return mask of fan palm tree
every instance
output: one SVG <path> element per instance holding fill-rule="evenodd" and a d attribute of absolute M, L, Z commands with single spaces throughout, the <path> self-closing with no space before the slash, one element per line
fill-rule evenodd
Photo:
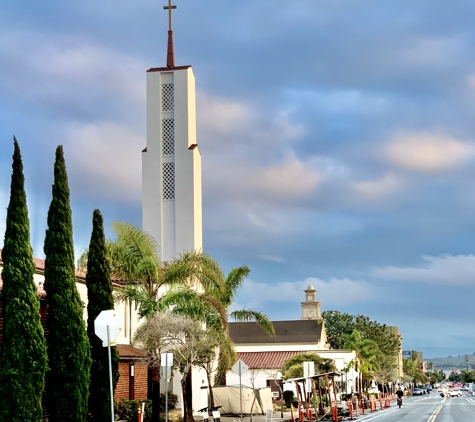
<path fill-rule="evenodd" d="M 194 289 L 200 291 L 208 289 L 218 289 L 224 286 L 225 278 L 217 262 L 209 255 L 199 252 L 184 252 L 170 262 L 161 263 L 158 254 L 158 245 L 151 235 L 130 223 L 117 221 L 112 224 L 112 228 L 116 236 L 114 240 L 108 240 L 106 244 L 107 254 L 111 269 L 111 276 L 113 280 L 122 284 L 122 288 L 115 291 L 115 302 L 127 301 L 131 307 L 133 301 L 137 304 L 139 318 L 148 318 L 152 317 L 164 307 L 160 305 L 161 297 L 167 289 L 174 286 L 184 288 L 183 292 Z M 218 330 L 221 323 L 220 318 L 216 319 L 215 313 L 209 312 L 203 322 Z M 83 250 L 78 263 L 79 268 L 84 270 L 87 266 L 87 250 Z M 153 382 L 158 385 L 160 381 L 160 374 L 158 370 L 153 370 Z M 190 306 L 185 317 L 200 311 Z M 158 414 L 158 398 L 154 402 L 154 414 Z"/>
<path fill-rule="evenodd" d="M 363 379 L 368 380 L 372 375 L 373 371 L 377 370 L 379 366 L 378 363 L 378 358 L 381 354 L 377 343 L 364 337 L 361 331 L 355 330 L 350 334 L 344 336 L 344 348 L 347 349 L 354 350 L 356 355 L 355 360 L 355 370 L 359 371 Z M 362 386 L 360 384 L 357 391 L 362 392 Z"/>
<path fill-rule="evenodd" d="M 115 301 L 120 302 L 126 301 L 137 303 L 139 318 L 150 317 L 159 310 L 159 296 L 164 293 L 166 286 L 183 286 L 201 290 L 211 287 L 216 288 L 224 284 L 224 275 L 220 269 L 218 263 L 209 255 L 199 252 L 183 252 L 170 262 L 161 263 L 158 254 L 158 245 L 151 235 L 132 224 L 125 222 L 117 221 L 112 223 L 112 228 L 116 236 L 114 240 L 107 240 L 107 254 L 111 268 L 111 276 L 113 280 L 122 284 L 122 289 L 115 291 Z M 87 250 L 84 249 L 77 264 L 81 270 L 87 267 Z"/>
<path fill-rule="evenodd" d="M 242 322 L 254 321 L 258 323 L 268 335 L 275 336 L 273 324 L 266 315 L 260 312 L 245 309 L 230 311 L 235 299 L 237 292 L 250 272 L 247 266 L 231 269 L 223 285 L 209 283 L 207 287 L 201 291 L 192 290 L 187 287 L 173 288 L 162 297 L 161 304 L 162 309 L 170 309 L 176 313 L 205 321 L 212 318 L 214 324 L 207 327 L 221 334 L 221 341 L 219 349 L 218 365 L 215 377 L 215 386 L 224 384 L 227 370 L 236 362 L 236 355 L 233 343 L 229 335 L 229 326 L 228 322 L 229 318 Z"/>

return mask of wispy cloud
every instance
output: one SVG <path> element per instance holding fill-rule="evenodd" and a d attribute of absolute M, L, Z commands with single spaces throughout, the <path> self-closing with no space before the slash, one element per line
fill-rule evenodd
<path fill-rule="evenodd" d="M 265 261 L 269 261 L 278 263 L 282 263 L 285 262 L 283 258 L 284 257 L 279 256 L 261 255 L 260 255 L 257 257 L 261 260 Z"/>
<path fill-rule="evenodd" d="M 475 286 L 475 255 L 456 255 L 446 254 L 439 256 L 423 256 L 422 261 L 419 265 L 408 267 L 398 267 L 394 266 L 378 267 L 373 269 L 373 276 L 386 280 L 395 281 L 400 281 L 459 286 Z"/>
<path fill-rule="evenodd" d="M 144 71 L 146 65 L 135 57 L 122 52 L 119 48 L 107 47 L 96 42 L 87 37 L 81 37 L 68 34 L 61 34 L 24 30 L 14 30 L 0 37 L 0 54 L 3 58 L 2 75 L 0 83 L 0 91 L 13 101 L 20 101 L 28 103 L 40 102 L 42 107 L 38 111 L 53 109 L 58 113 L 79 118 L 90 117 L 95 114 L 96 119 L 114 112 L 122 117 L 135 115 L 134 109 L 141 113 L 145 103 L 145 84 Z M 16 85 L 23 89 L 13 89 Z M 123 108 L 128 108 L 125 114 Z"/>
<path fill-rule="evenodd" d="M 401 167 L 411 170 L 423 172 L 438 172 L 452 169 L 474 155 L 475 149 L 473 144 L 457 140 L 452 137 L 438 134 L 422 133 L 411 134 L 400 136 L 391 142 L 388 146 L 386 152 L 389 161 Z"/>
<path fill-rule="evenodd" d="M 126 203 L 140 203 L 141 197 L 141 152 L 145 145 L 145 140 L 140 133 L 131 131 L 130 127 L 109 123 L 83 125 L 81 126 L 75 125 L 69 129 L 67 134 L 69 147 L 66 152 L 70 151 L 70 156 L 75 158 L 71 163 L 72 183 L 79 187 L 77 191 L 83 195 Z"/>
<path fill-rule="evenodd" d="M 371 198 L 386 197 L 392 193 L 400 187 L 401 183 L 400 181 L 394 173 L 389 173 L 382 178 L 375 180 L 369 180 L 357 182 L 355 183 L 355 187 L 358 192 L 367 198 Z"/>
<path fill-rule="evenodd" d="M 317 291 L 317 300 L 322 302 L 327 307 L 366 302 L 374 300 L 379 297 L 376 289 L 372 288 L 366 281 L 360 280 L 352 280 L 348 278 L 337 278 L 333 277 L 326 281 L 319 278 L 309 277 L 304 280 L 291 282 L 265 283 L 256 282 L 249 279 L 245 281 L 239 295 L 239 302 L 247 307 L 251 309 L 261 309 L 265 308 L 265 304 L 271 302 L 284 302 L 293 303 L 298 311 L 300 308 L 300 303 L 304 298 L 304 290 L 311 284 Z"/>

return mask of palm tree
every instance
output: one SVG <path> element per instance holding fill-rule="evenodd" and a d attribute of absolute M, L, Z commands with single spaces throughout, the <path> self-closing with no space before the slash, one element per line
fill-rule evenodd
<path fill-rule="evenodd" d="M 170 309 L 176 313 L 205 321 L 210 318 L 215 322 L 207 327 L 214 330 L 221 335 L 221 340 L 219 350 L 218 364 L 214 385 L 222 385 L 225 381 L 226 371 L 236 362 L 236 354 L 233 343 L 229 335 L 229 318 L 242 322 L 256 321 L 270 337 L 275 335 L 273 324 L 264 313 L 245 309 L 230 312 L 231 307 L 235 300 L 237 292 L 250 272 L 247 266 L 231 269 L 223 285 L 210 283 L 203 291 L 193 291 L 186 287 L 171 289 L 161 300 L 162 309 Z M 213 401 L 213 394 L 210 390 L 211 401 Z"/>
<path fill-rule="evenodd" d="M 140 318 L 149 317 L 158 311 L 160 295 L 164 293 L 166 286 L 186 286 L 190 288 L 201 289 L 224 284 L 224 275 L 221 271 L 217 262 L 209 255 L 199 252 L 185 252 L 179 255 L 171 262 L 161 263 L 158 254 L 158 245 L 151 235 L 131 223 L 116 221 L 111 226 L 116 236 L 115 240 L 108 240 L 106 244 L 108 258 L 110 263 L 112 280 L 121 283 L 123 288 L 115 292 L 115 301 L 120 302 L 135 302 L 138 306 L 138 314 Z M 84 249 L 78 261 L 78 267 L 84 271 L 87 266 L 87 249 Z"/>
<path fill-rule="evenodd" d="M 418 383 L 425 383 L 428 379 L 423 372 L 419 367 L 419 363 L 417 359 L 416 360 L 408 359 L 403 359 L 403 371 L 405 375 L 410 377 L 415 386 Z"/>
<path fill-rule="evenodd" d="M 378 347 L 377 343 L 364 337 L 362 333 L 357 330 L 353 330 L 351 334 L 344 336 L 344 348 L 347 349 L 354 350 L 356 355 L 355 362 L 355 370 L 360 372 L 362 379 L 368 380 L 372 376 L 373 372 L 379 369 L 378 359 L 381 355 L 381 352 Z M 358 387 L 358 391 L 362 393 L 362 380 L 360 380 L 361 383 Z"/>
<path fill-rule="evenodd" d="M 161 263 L 158 254 L 158 246 L 151 235 L 130 223 L 117 221 L 112 224 L 112 228 L 117 237 L 113 240 L 108 240 L 106 244 L 107 254 L 111 269 L 111 276 L 113 280 L 122 284 L 122 288 L 115 291 L 114 296 L 116 302 L 128 302 L 130 307 L 134 301 L 138 308 L 138 314 L 140 318 L 150 318 L 161 310 L 161 295 L 165 293 L 166 289 L 176 285 L 189 289 L 205 290 L 209 288 L 218 288 L 224 284 L 224 275 L 215 260 L 208 255 L 200 252 L 185 252 L 176 257 L 172 262 Z M 160 374 L 159 370 L 153 370 L 152 381 L 154 385 L 154 393 L 159 391 Z M 87 250 L 84 250 L 78 262 L 79 268 L 84 270 L 87 265 Z M 158 393 L 153 400 L 153 415 L 159 415 L 158 400 Z M 211 312 L 207 317 L 206 322 L 213 326 L 218 326 Z M 193 308 L 189 308 L 188 313 L 194 312 Z"/>

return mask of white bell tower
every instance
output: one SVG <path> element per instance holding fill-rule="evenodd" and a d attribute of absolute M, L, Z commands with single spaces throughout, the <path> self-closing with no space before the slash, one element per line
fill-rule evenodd
<path fill-rule="evenodd" d="M 321 303 L 316 300 L 316 291 L 311 284 L 304 292 L 306 293 L 306 298 L 305 302 L 301 302 L 302 309 L 302 313 L 301 320 L 314 320 L 321 319 Z"/>
<path fill-rule="evenodd" d="M 170 261 L 180 252 L 202 250 L 202 203 L 201 180 L 201 157 L 196 140 L 196 116 L 195 79 L 191 66 L 175 66 L 171 12 L 176 7 L 171 5 L 163 7 L 169 11 L 169 19 L 167 67 L 152 68 L 147 71 L 147 144 L 142 156 L 142 225 L 144 230 L 154 237 L 159 246 L 159 251 L 162 261 Z"/>

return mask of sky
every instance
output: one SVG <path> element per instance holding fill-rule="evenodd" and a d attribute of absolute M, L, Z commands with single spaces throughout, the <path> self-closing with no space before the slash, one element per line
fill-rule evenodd
<path fill-rule="evenodd" d="M 235 306 L 262 311 L 274 320 L 299 319 L 306 286 L 315 286 L 322 309 L 363 314 L 378 322 L 398 326 L 403 337 L 403 350 L 423 350 L 425 358 L 475 352 L 475 326 L 472 313 L 475 290 L 475 36 L 473 0 L 391 0 L 387 1 L 353 0 L 200 0 L 175 0 L 174 25 L 176 65 L 193 65 L 197 92 L 197 132 L 203 167 L 203 250 L 217 259 L 225 271 L 246 264 L 252 270 L 236 299 Z M 145 146 L 145 70 L 166 65 L 168 17 L 164 0 L 83 0 L 79 2 L 19 0 L 0 4 L 0 246 L 3 242 L 10 181 L 14 134 L 18 138 L 23 156 L 34 255 L 41 258 L 52 186 L 54 150 L 63 144 L 70 183 L 76 253 L 89 244 L 93 209 L 100 208 L 110 237 L 110 222 L 121 219 L 141 226 L 141 152 Z"/>

